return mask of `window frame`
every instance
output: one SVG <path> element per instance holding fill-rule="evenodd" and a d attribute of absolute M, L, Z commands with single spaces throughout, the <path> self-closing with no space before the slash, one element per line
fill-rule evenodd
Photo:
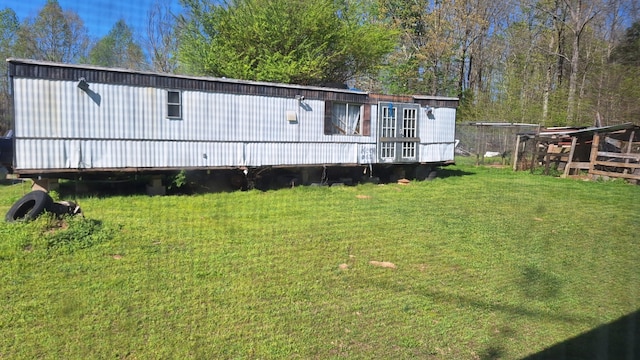
<path fill-rule="evenodd" d="M 343 102 L 335 101 L 331 103 L 332 108 L 331 115 L 331 120 L 332 128 L 331 135 L 350 136 L 364 136 L 364 104 L 348 102 Z M 356 128 L 358 131 L 350 134 L 345 132 L 343 133 L 338 131 L 339 128 L 334 121 L 336 117 L 335 107 L 339 105 L 344 106 L 345 114 L 348 118 L 350 108 L 354 107 L 358 108 L 358 120 Z"/>
<path fill-rule="evenodd" d="M 173 120 L 181 120 L 183 115 L 182 108 L 182 91 L 169 89 L 167 91 L 167 104 L 166 111 L 167 109 L 166 118 Z M 171 94 L 178 94 L 178 102 L 171 102 Z M 178 111 L 178 115 L 172 115 L 173 112 L 171 111 L 172 107 L 177 108 Z"/>

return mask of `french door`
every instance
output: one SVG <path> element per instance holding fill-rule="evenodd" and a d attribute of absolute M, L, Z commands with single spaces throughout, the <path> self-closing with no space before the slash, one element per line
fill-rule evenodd
<path fill-rule="evenodd" d="M 419 104 L 391 103 L 380 103 L 378 107 L 379 111 L 378 117 L 379 121 L 379 135 L 378 144 L 380 161 L 385 162 L 413 162 L 418 160 L 418 143 L 419 143 L 418 130 Z"/>

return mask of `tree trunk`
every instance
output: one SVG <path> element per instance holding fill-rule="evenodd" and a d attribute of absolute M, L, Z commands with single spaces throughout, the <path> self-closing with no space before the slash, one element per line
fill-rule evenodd
<path fill-rule="evenodd" d="M 574 122 L 575 112 L 575 99 L 577 88 L 577 81 L 579 62 L 579 45 L 580 33 L 574 34 L 572 54 L 570 61 L 571 70 L 569 80 L 569 85 L 567 103 L 567 121 L 570 125 Z"/>
<path fill-rule="evenodd" d="M 547 66 L 545 77 L 545 82 L 543 94 L 542 117 L 542 124 L 546 125 L 548 119 L 549 105 L 549 99 L 552 86 L 553 76 L 553 69 L 554 65 L 552 60 Z M 550 54 L 553 54 L 555 50 L 555 44 L 554 37 L 550 35 L 550 38 L 548 50 Z"/>

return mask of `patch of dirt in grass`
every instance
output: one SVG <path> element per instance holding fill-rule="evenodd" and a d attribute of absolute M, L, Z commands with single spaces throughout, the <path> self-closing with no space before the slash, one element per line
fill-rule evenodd
<path fill-rule="evenodd" d="M 349 269 L 349 265 L 345 263 L 343 263 L 339 265 L 339 269 L 342 270 L 347 270 Z"/>
<path fill-rule="evenodd" d="M 113 254 L 112 257 L 113 259 L 118 260 L 122 259 L 123 257 L 122 255 L 118 254 Z"/>
<path fill-rule="evenodd" d="M 356 198 L 361 199 L 369 199 L 372 197 L 368 195 L 364 195 L 358 194 L 360 195 L 356 195 Z"/>
<path fill-rule="evenodd" d="M 397 267 L 396 265 L 390 262 L 384 262 L 374 261 L 370 261 L 369 263 L 374 266 L 388 268 L 396 269 Z"/>
<path fill-rule="evenodd" d="M 59 230 L 64 230 L 69 228 L 69 224 L 65 221 L 63 220 L 60 220 L 56 221 L 48 227 L 46 233 L 49 234 L 53 233 Z"/>

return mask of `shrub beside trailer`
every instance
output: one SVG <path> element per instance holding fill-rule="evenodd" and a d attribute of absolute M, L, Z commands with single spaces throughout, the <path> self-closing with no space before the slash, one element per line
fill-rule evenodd
<path fill-rule="evenodd" d="M 394 177 L 423 178 L 437 167 L 454 162 L 456 98 L 429 96 L 394 96 L 374 94 L 357 90 L 189 76 L 19 59 L 7 59 L 13 110 L 11 163 L 2 164 L 18 177 L 33 178 L 46 187 L 46 179 L 91 177 L 110 177 L 134 174 L 159 175 L 185 170 L 199 170 L 224 176 L 237 186 L 270 186 L 275 180 L 288 177 L 302 184 L 348 180 L 357 181 L 373 176 L 390 179 Z M 162 189 L 159 178 L 155 178 L 153 187 Z"/>

